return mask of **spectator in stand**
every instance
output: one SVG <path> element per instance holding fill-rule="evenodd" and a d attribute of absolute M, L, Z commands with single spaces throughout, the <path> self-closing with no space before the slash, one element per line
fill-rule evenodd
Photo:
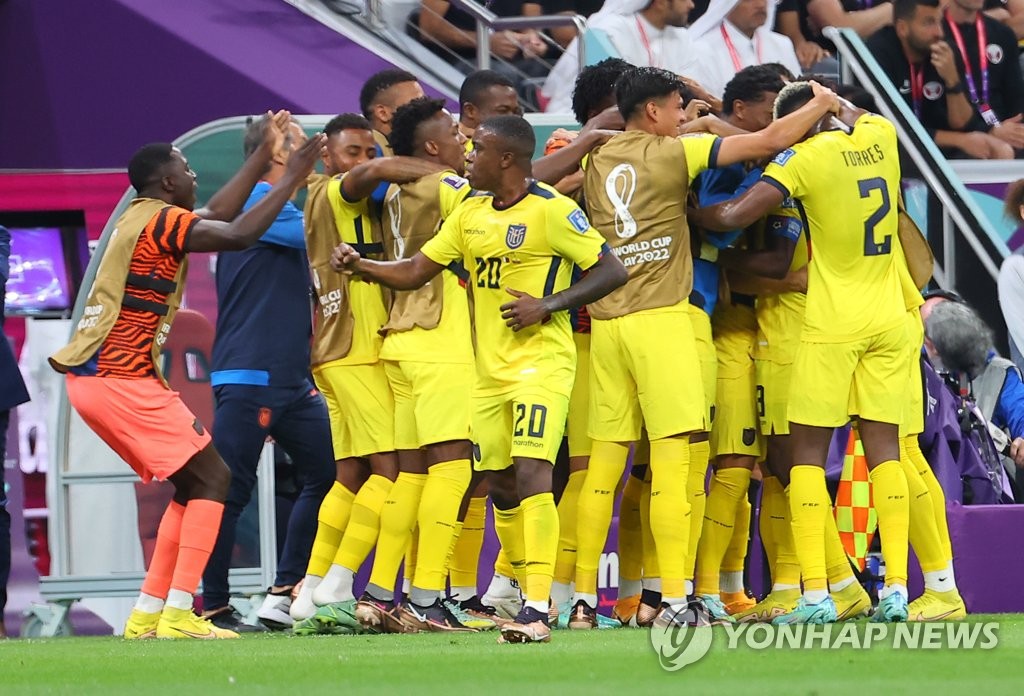
<path fill-rule="evenodd" d="M 793 74 L 800 74 L 801 68 L 792 43 L 789 38 L 773 31 L 775 10 L 774 0 L 713 0 L 705 14 L 691 26 L 690 32 L 695 41 L 695 49 L 701 59 L 692 76 L 713 95 L 721 96 L 727 83 L 743 68 L 773 62 L 783 65 Z"/>
<path fill-rule="evenodd" d="M 852 28 L 861 38 L 867 38 L 883 27 L 892 23 L 892 13 L 887 0 L 799 0 L 797 8 L 801 30 L 806 38 L 818 43 L 830 52 L 834 50 L 834 45 L 822 36 L 821 31 L 824 27 Z"/>
<path fill-rule="evenodd" d="M 1008 329 L 1011 358 L 1019 368 L 1024 369 L 1024 247 L 1020 247 L 1003 261 L 998 278 L 998 296 L 1004 319 Z M 1009 184 L 1005 197 L 1005 216 L 1019 227 L 1024 224 L 1024 178 Z"/>
<path fill-rule="evenodd" d="M 524 6 L 524 14 L 532 16 L 537 15 L 553 15 L 557 14 L 566 15 L 579 15 L 588 18 L 597 13 L 604 3 L 600 0 L 585 0 L 581 2 L 573 2 L 569 0 L 543 0 L 540 4 L 528 4 Z M 549 28 L 547 32 L 562 49 L 566 49 L 576 36 L 576 28 L 571 26 Z"/>
<path fill-rule="evenodd" d="M 880 29 L 866 43 L 885 74 L 889 77 L 911 107 L 920 122 L 948 156 L 981 159 L 1013 159 L 1013 147 L 982 130 L 968 130 L 974 119 L 974 109 L 969 100 L 950 45 L 944 39 L 942 15 L 939 0 L 895 0 L 892 4 L 894 24 Z"/>
<path fill-rule="evenodd" d="M 1017 40 L 1012 30 L 981 12 L 985 0 L 951 0 L 945 11 L 945 32 L 956 58 L 959 72 L 967 91 L 967 95 L 976 112 L 969 129 L 985 131 L 1010 145 L 1017 151 L 1024 150 L 1024 125 L 1021 121 L 1024 110 L 1024 82 L 1018 57 Z"/>
<path fill-rule="evenodd" d="M 467 72 L 474 68 L 478 48 L 475 18 L 445 0 L 423 0 L 416 22 L 419 32 L 419 40 L 434 52 Z M 539 77 L 547 73 L 548 65 L 537 59 L 547 54 L 548 45 L 536 30 L 500 31 L 491 33 L 488 47 L 492 55 L 513 66 L 512 74 L 522 73 L 530 77 Z M 540 14 L 540 5 L 536 3 L 526 3 L 515 0 L 491 0 L 482 4 L 490 11 L 500 17 L 520 16 L 528 13 Z"/>
<path fill-rule="evenodd" d="M 11 409 L 30 400 L 16 360 L 3 330 L 6 283 L 9 277 L 9 259 L 11 251 L 11 234 L 5 227 L 0 226 L 0 640 L 7 637 L 4 621 L 4 612 L 7 602 L 7 587 L 11 564 L 11 539 L 10 534 L 11 518 L 7 508 L 5 489 L 4 469 L 8 424 Z"/>
<path fill-rule="evenodd" d="M 589 27 L 604 32 L 620 58 L 638 67 L 660 67 L 687 78 L 695 71 L 699 62 L 692 38 L 686 28 L 690 11 L 693 7 L 693 0 L 607 0 L 599 13 L 590 18 Z M 578 55 L 575 41 L 569 47 L 552 70 L 542 90 L 542 96 L 549 100 L 544 109 L 549 112 L 570 112 L 572 92 L 578 70 Z M 703 90 L 696 90 L 697 97 L 704 98 Z"/>
<path fill-rule="evenodd" d="M 802 32 L 800 18 L 800 0 L 776 0 L 774 29 L 789 38 L 793 44 L 797 56 L 803 71 L 813 72 L 816 67 L 824 60 L 829 59 L 829 53 L 817 42 L 809 40 Z"/>
<path fill-rule="evenodd" d="M 1008 26 L 1013 31 L 1018 40 L 1024 39 L 1024 0 L 985 0 L 984 7 L 985 14 Z"/>

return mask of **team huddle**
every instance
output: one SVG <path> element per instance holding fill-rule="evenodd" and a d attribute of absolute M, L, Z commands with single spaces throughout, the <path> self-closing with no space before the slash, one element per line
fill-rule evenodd
<path fill-rule="evenodd" d="M 580 73 L 573 104 L 582 131 L 556 133 L 540 161 L 531 124 L 513 113 L 482 114 L 469 139 L 441 100 L 422 97 L 411 74 L 375 76 L 382 119 L 342 113 L 313 138 L 293 137 L 283 176 L 244 214 L 195 211 L 194 175 L 179 151 L 167 145 L 143 148 L 128 169 L 140 196 L 118 223 L 73 342 L 50 361 L 68 375 L 69 399 L 85 421 L 143 477 L 167 478 L 176 486 L 139 602 L 128 621 L 125 637 L 236 637 L 191 612 L 191 599 L 215 540 L 226 491 L 225 468 L 204 429 L 160 379 L 154 357 L 180 300 L 187 251 L 242 249 L 261 237 L 299 185 L 307 186 L 303 233 L 315 300 L 310 370 L 329 414 L 337 478 L 321 503 L 305 577 L 273 598 L 296 634 L 498 630 L 504 642 L 547 642 L 553 627 L 666 626 L 748 621 L 826 623 L 867 615 L 872 603 L 853 573 L 832 515 L 823 471 L 834 429 L 856 419 L 869 467 L 887 573 L 873 621 L 960 619 L 966 612 L 956 588 L 942 492 L 917 443 L 924 415 L 919 357 L 923 340 L 921 278 L 912 276 L 914 248 L 900 230 L 900 171 L 894 127 L 814 82 L 793 82 L 778 65 L 742 69 L 725 89 L 720 118 L 700 115 L 686 88 L 671 72 L 607 60 Z M 759 602 L 748 596 L 742 580 L 751 511 L 746 492 L 757 467 L 763 481 L 760 530 L 772 577 L 772 591 Z M 251 190 L 290 130 L 289 114 L 269 114 L 250 127 L 262 139 L 230 186 Z M 611 618 L 598 614 L 598 568 L 619 495 L 619 597 Z M 500 548 L 491 585 L 480 595 L 476 583 L 489 497 Z M 925 593 L 909 603 L 906 572 L 911 544 L 924 571 Z M 354 575 L 375 549 L 369 584 L 357 598 Z M 150 339 L 129 370 L 117 356 L 140 345 Z M 139 430 L 111 425 L 119 414 L 134 414 Z"/>

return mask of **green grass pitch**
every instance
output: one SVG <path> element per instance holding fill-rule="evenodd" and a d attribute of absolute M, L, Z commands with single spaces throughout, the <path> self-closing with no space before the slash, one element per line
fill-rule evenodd
<path fill-rule="evenodd" d="M 999 646 L 992 650 L 894 650 L 878 644 L 870 650 L 728 650 L 723 629 L 716 629 L 715 642 L 706 658 L 673 674 L 662 671 L 644 630 L 624 629 L 585 633 L 557 631 L 548 645 L 498 645 L 495 634 L 387 636 L 296 637 L 281 635 L 255 635 L 232 641 L 157 641 L 127 642 L 117 638 L 67 638 L 0 642 L 0 694 L 123 694 L 184 696 L 214 694 L 351 694 L 536 695 L 680 693 L 688 694 L 805 694 L 838 695 L 971 693 L 980 696 L 1020 692 L 1019 660 L 1024 648 L 1024 615 L 972 616 L 970 620 L 999 622 Z"/>

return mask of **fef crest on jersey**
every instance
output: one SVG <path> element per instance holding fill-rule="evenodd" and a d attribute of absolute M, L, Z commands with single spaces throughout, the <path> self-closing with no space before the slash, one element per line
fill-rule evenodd
<path fill-rule="evenodd" d="M 506 236 L 506 243 L 509 249 L 517 249 L 522 246 L 525 239 L 526 229 L 527 229 L 525 224 L 509 224 Z"/>

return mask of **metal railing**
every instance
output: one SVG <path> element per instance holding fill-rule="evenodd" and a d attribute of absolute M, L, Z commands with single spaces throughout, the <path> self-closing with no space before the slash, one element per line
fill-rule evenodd
<path fill-rule="evenodd" d="M 823 32 L 837 47 L 843 82 L 850 82 L 852 78 L 874 97 L 879 111 L 896 126 L 900 144 L 941 209 L 941 221 L 936 225 L 929 219 L 928 237 L 936 256 L 935 282 L 945 289 L 955 290 L 972 302 L 1001 337 L 1005 337 L 1004 323 L 998 308 L 996 285 L 1000 264 L 1010 252 L 1004 241 L 993 232 L 992 225 L 971 194 L 863 42 L 853 30 L 828 27 Z"/>
<path fill-rule="evenodd" d="M 507 70 L 514 73 L 525 83 L 536 82 L 543 78 L 529 75 L 517 67 L 515 63 L 492 54 L 489 49 L 492 32 L 538 30 L 571 26 L 576 31 L 578 50 L 577 56 L 580 71 L 586 66 L 586 52 L 582 38 L 587 28 L 586 19 L 580 15 L 549 15 L 501 17 L 473 0 L 451 0 L 451 6 L 462 11 L 474 19 L 476 40 L 475 63 L 449 46 L 423 31 L 416 22 L 417 13 L 413 12 L 405 19 L 404 30 L 406 34 L 418 37 L 420 43 L 445 56 L 451 63 L 464 65 L 468 69 L 490 69 L 496 60 Z M 383 0 L 366 0 L 365 20 L 370 25 L 379 29 L 388 27 Z M 544 67 L 545 77 L 563 52 L 563 48 L 556 42 L 541 32 L 540 37 L 548 47 L 544 55 L 535 57 Z M 421 6 L 418 13 L 430 11 Z"/>

